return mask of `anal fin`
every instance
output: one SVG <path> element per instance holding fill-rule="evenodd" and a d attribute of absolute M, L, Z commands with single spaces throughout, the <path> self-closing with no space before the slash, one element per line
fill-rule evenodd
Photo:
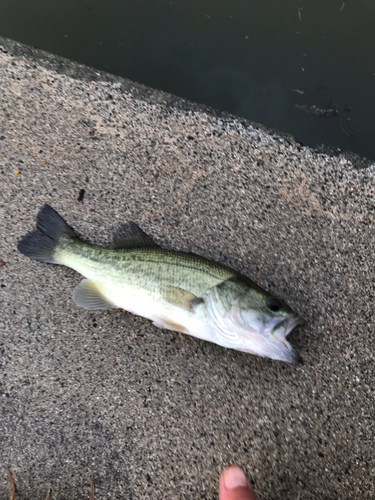
<path fill-rule="evenodd" d="M 99 287 L 93 282 L 87 279 L 83 279 L 78 286 L 74 289 L 72 297 L 75 303 L 79 306 L 84 308 L 88 310 L 105 309 L 111 309 L 117 307 L 107 299 L 101 292 Z"/>

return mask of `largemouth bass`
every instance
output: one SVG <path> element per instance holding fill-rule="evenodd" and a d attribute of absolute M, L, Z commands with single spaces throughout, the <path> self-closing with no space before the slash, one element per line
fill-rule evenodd
<path fill-rule="evenodd" d="M 85 277 L 73 292 L 73 299 L 77 305 L 89 310 L 119 308 L 150 319 L 156 326 L 188 334 L 226 347 L 277 360 L 296 363 L 299 357 L 285 338 L 301 321 L 287 305 L 261 288 L 250 279 L 231 269 L 196 255 L 162 249 L 134 223 L 125 224 L 115 238 L 113 250 L 83 242 L 52 207 L 44 205 L 37 216 L 37 229 L 23 237 L 17 247 L 21 253 L 35 260 L 68 266 Z"/>

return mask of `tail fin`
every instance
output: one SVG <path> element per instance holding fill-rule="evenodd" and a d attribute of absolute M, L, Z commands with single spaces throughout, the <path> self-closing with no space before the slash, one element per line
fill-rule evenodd
<path fill-rule="evenodd" d="M 54 256 L 56 250 L 60 243 L 64 240 L 76 237 L 74 230 L 66 224 L 64 220 L 53 208 L 46 204 L 40 210 L 37 217 L 37 229 L 25 235 L 19 243 L 17 247 L 20 252 L 32 259 L 52 263 L 59 263 Z"/>

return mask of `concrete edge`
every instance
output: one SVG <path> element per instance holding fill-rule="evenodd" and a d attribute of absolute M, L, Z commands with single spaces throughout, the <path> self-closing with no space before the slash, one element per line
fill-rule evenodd
<path fill-rule="evenodd" d="M 94 81 L 101 82 L 119 83 L 122 90 L 130 94 L 136 99 L 140 100 L 152 105 L 158 105 L 172 111 L 173 109 L 181 111 L 200 112 L 222 119 L 239 121 L 245 127 L 249 127 L 260 130 L 275 138 L 279 138 L 296 147 L 306 147 L 317 154 L 323 154 L 332 157 L 343 158 L 351 162 L 354 168 L 360 169 L 367 168 L 373 165 L 374 161 L 348 150 L 344 151 L 334 146 L 322 144 L 314 148 L 300 143 L 291 134 L 283 132 L 235 115 L 159 90 L 151 88 L 147 86 L 130 80 L 71 60 L 28 45 L 20 43 L 5 37 L 0 36 L 0 51 L 9 54 L 16 59 L 27 60 L 33 64 L 41 66 L 48 70 L 52 70 L 78 80 L 90 82 Z"/>

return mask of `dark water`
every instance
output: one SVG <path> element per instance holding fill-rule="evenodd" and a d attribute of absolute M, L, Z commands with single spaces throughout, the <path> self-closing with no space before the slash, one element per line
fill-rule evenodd
<path fill-rule="evenodd" d="M 168 92 L 236 114 L 292 134 L 301 142 L 312 146 L 325 143 L 375 159 L 375 0 L 175 0 L 0 0 L 0 34 L 13 39 Z"/>

